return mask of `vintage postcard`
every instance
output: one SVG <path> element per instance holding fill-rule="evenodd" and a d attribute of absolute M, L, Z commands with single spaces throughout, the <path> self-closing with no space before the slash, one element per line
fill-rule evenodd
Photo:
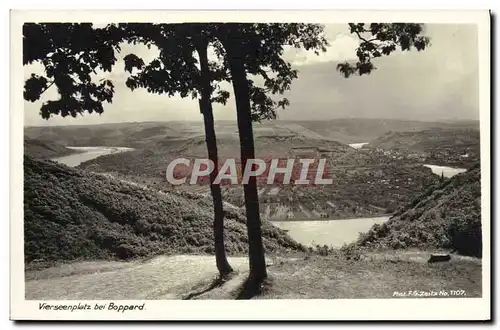
<path fill-rule="evenodd" d="M 10 225 L 11 320 L 480 320 L 491 320 L 490 145 L 490 12 L 484 11 L 93 11 L 11 11 L 11 214 Z"/>

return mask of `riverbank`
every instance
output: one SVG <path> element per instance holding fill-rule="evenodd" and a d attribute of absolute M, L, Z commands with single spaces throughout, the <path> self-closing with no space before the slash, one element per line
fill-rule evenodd
<path fill-rule="evenodd" d="M 388 218 L 393 214 L 385 213 L 378 214 L 359 214 L 359 216 L 343 217 L 320 218 L 298 218 L 276 219 L 271 219 L 267 221 L 279 223 L 298 222 L 317 222 L 340 221 L 345 221 L 365 219 L 382 218 Z"/>
<path fill-rule="evenodd" d="M 54 142 L 43 140 L 31 139 L 25 136 L 24 141 L 24 154 L 37 158 L 42 159 L 49 159 L 62 157 L 85 152 L 84 150 L 77 150 L 68 148 L 64 145 Z"/>

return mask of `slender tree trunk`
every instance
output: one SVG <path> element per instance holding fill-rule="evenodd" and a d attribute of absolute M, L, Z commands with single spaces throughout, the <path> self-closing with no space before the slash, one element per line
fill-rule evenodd
<path fill-rule="evenodd" d="M 197 48 L 200 59 L 202 90 L 200 104 L 200 110 L 203 115 L 206 141 L 208 153 L 208 158 L 216 165 L 210 175 L 210 187 L 214 208 L 214 224 L 213 222 L 216 264 L 220 274 L 223 277 L 231 273 L 233 270 L 229 264 L 226 255 L 224 241 L 224 215 L 221 188 L 219 184 L 212 184 L 217 176 L 218 164 L 218 158 L 217 143 L 215 131 L 212 104 L 210 99 L 211 95 L 211 89 L 208 64 L 207 51 L 208 44 L 204 44 Z"/>
<path fill-rule="evenodd" d="M 248 159 L 255 159 L 254 143 L 248 82 L 244 65 L 244 59 L 241 51 L 237 48 L 231 48 L 231 46 L 226 46 L 226 50 L 228 54 L 237 110 L 237 119 L 240 143 L 242 168 L 244 169 Z M 253 175 L 249 180 L 248 184 L 244 184 L 244 197 L 246 210 L 248 238 L 249 244 L 250 279 L 257 284 L 262 283 L 267 276 L 264 251 L 261 230 L 261 223 L 256 179 Z"/>

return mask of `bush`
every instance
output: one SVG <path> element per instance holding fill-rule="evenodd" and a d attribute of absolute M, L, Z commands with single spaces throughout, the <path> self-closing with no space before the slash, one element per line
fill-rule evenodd
<path fill-rule="evenodd" d="M 431 187 L 421 195 L 414 197 L 410 203 L 382 225 L 375 225 L 366 233 L 361 235 L 354 245 L 367 248 L 380 247 L 385 247 L 393 249 L 401 249 L 413 247 L 422 248 L 442 248 L 453 249 L 460 254 L 482 257 L 480 174 L 480 168 L 476 166 L 463 173 L 455 176 L 439 185 Z"/>
<path fill-rule="evenodd" d="M 448 228 L 449 246 L 461 254 L 479 257 L 482 257 L 482 231 L 480 219 L 469 216 L 467 217 L 454 217 L 451 221 L 450 227 Z"/>
<path fill-rule="evenodd" d="M 24 162 L 24 226 L 25 262 L 29 263 L 36 260 L 52 261 L 86 259 L 128 259 L 166 253 L 213 253 L 213 211 L 211 199 L 166 193 L 143 189 L 116 179 L 67 167 L 50 161 L 41 161 L 25 155 Z M 228 253 L 247 253 L 247 233 L 243 212 L 239 209 L 226 205 L 225 232 Z M 264 221 L 262 227 L 264 246 L 267 251 L 304 250 L 304 247 L 293 240 L 283 231 Z"/>

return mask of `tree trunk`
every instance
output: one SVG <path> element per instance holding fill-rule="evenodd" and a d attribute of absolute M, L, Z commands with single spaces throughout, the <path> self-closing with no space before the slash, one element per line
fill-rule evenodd
<path fill-rule="evenodd" d="M 254 143 L 248 82 L 244 65 L 244 59 L 241 51 L 237 48 L 232 48 L 227 45 L 226 50 L 228 54 L 237 110 L 237 119 L 240 143 L 242 169 L 244 169 L 248 159 L 255 159 Z M 263 244 L 261 230 L 261 223 L 256 179 L 253 175 L 249 180 L 248 184 L 244 184 L 244 194 L 247 222 L 247 228 L 249 245 L 250 279 L 256 284 L 262 283 L 267 276 Z"/>
<path fill-rule="evenodd" d="M 200 111 L 203 115 L 204 121 L 205 135 L 208 154 L 208 158 L 215 164 L 214 169 L 210 174 L 210 187 L 214 208 L 214 224 L 213 222 L 216 264 L 221 277 L 228 276 L 233 270 L 229 264 L 226 255 L 224 241 L 224 215 L 221 188 L 219 184 L 213 184 L 218 172 L 218 156 L 216 136 L 215 131 L 212 105 L 211 100 L 211 89 L 207 53 L 207 44 L 199 46 L 197 50 L 200 58 L 201 78 L 202 87 L 201 90 Z"/>

